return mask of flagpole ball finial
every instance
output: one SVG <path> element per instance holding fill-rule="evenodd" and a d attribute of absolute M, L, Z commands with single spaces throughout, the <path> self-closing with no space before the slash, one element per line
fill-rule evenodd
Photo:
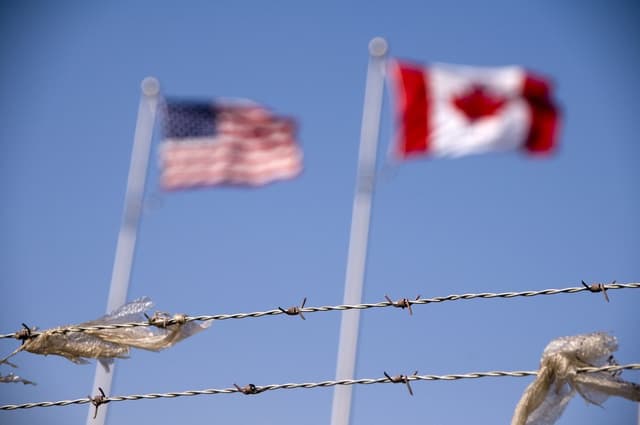
<path fill-rule="evenodd" d="M 381 57 L 385 55 L 388 50 L 388 46 L 387 42 L 384 38 L 380 37 L 375 37 L 370 41 L 369 46 L 369 51 L 371 56 Z"/>
<path fill-rule="evenodd" d="M 158 94 L 160 85 L 158 80 L 154 77 L 147 77 L 143 79 L 141 84 L 141 88 L 144 95 L 150 96 L 154 96 Z"/>

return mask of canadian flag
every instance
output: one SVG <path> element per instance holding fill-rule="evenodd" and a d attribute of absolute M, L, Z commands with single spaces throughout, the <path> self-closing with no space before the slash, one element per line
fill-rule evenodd
<path fill-rule="evenodd" d="M 427 67 L 406 62 L 394 61 L 390 67 L 390 75 L 396 95 L 395 100 L 398 126 L 395 153 L 400 159 L 421 155 L 447 156 L 454 157 L 485 152 L 519 149 L 536 154 L 550 152 L 556 144 L 559 116 L 558 110 L 551 97 L 551 85 L 547 80 L 518 67 L 501 67 L 493 68 L 440 64 L 434 64 Z"/>

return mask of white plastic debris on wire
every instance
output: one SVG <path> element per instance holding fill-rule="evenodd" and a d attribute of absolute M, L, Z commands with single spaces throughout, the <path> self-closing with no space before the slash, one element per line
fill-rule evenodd
<path fill-rule="evenodd" d="M 640 401 L 640 385 L 622 380 L 619 372 L 578 373 L 577 369 L 585 367 L 598 367 L 616 364 L 612 354 L 618 347 L 616 338 L 605 333 L 598 332 L 581 335 L 556 338 L 548 344 L 543 353 L 540 367 L 536 380 L 527 387 L 515 410 L 511 425 L 549 425 L 554 424 L 576 392 L 589 403 L 600 405 L 610 396 L 618 396 L 634 401 Z"/>
<path fill-rule="evenodd" d="M 82 332 L 59 333 L 62 328 L 55 328 L 46 331 L 26 341 L 16 352 L 24 350 L 35 354 L 48 355 L 57 355 L 62 356 L 77 364 L 84 364 L 88 363 L 87 358 L 97 358 L 107 369 L 113 358 L 127 358 L 129 351 L 129 347 L 102 340 L 99 337 Z"/>
<path fill-rule="evenodd" d="M 22 383 L 26 385 L 28 384 L 32 385 L 36 385 L 36 383 L 32 381 L 30 381 L 12 373 L 7 374 L 9 375 L 4 375 L 0 374 L 0 383 Z"/>
<path fill-rule="evenodd" d="M 176 343 L 207 328 L 211 325 L 211 321 L 200 323 L 192 322 L 186 322 L 184 314 L 171 316 L 166 313 L 156 313 L 150 320 L 155 325 L 145 326 L 127 327 L 112 329 L 97 329 L 78 332 L 60 332 L 69 327 L 61 327 L 48 330 L 24 341 L 23 345 L 6 358 L 2 362 L 10 364 L 7 359 L 18 352 L 24 350 L 35 354 L 63 356 L 73 362 L 80 364 L 87 363 L 87 359 L 92 358 L 98 359 L 106 369 L 115 358 L 127 358 L 131 347 L 154 351 L 158 351 L 171 347 Z M 82 323 L 71 327 L 85 327 L 144 322 L 149 321 L 144 312 L 153 307 L 153 302 L 147 297 L 142 297 L 129 303 L 98 319 Z M 166 324 L 171 319 L 176 321 L 172 324 Z"/>
<path fill-rule="evenodd" d="M 211 325 L 212 321 L 197 323 L 193 321 L 185 322 L 185 315 L 177 314 L 172 316 L 163 312 L 156 312 L 150 319 L 155 326 L 122 328 L 110 330 L 93 330 L 86 332 L 90 335 L 98 337 L 102 341 L 120 345 L 154 351 L 159 351 L 171 347 L 178 342 L 207 328 Z M 80 326 L 88 327 L 105 324 L 119 324 L 137 322 L 143 322 L 149 319 L 144 313 L 153 306 L 153 302 L 147 297 L 142 297 L 99 319 L 84 323 Z M 173 319 L 175 323 L 168 325 L 166 324 Z"/>

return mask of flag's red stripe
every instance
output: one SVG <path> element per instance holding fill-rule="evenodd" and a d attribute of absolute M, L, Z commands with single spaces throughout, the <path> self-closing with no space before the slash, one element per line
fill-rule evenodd
<path fill-rule="evenodd" d="M 529 106 L 531 117 L 531 122 L 529 132 L 524 145 L 526 150 L 532 153 L 547 153 L 553 150 L 556 144 L 559 122 L 558 109 L 551 99 L 551 87 L 549 81 L 527 72 L 523 86 L 523 96 Z"/>
<path fill-rule="evenodd" d="M 429 108 L 430 104 L 427 69 L 423 67 L 399 62 L 396 71 L 396 82 L 398 94 L 397 115 L 399 131 L 397 143 L 397 153 L 402 159 L 417 154 L 425 154 L 429 149 L 428 135 L 429 127 Z"/>

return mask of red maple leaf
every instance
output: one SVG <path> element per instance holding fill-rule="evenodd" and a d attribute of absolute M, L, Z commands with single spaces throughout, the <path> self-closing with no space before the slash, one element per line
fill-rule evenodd
<path fill-rule="evenodd" d="M 454 97 L 452 100 L 453 105 L 462 112 L 463 112 L 469 121 L 475 121 L 481 118 L 494 115 L 498 112 L 507 101 L 505 98 L 499 97 L 487 92 L 481 85 L 475 85 L 464 94 Z"/>

